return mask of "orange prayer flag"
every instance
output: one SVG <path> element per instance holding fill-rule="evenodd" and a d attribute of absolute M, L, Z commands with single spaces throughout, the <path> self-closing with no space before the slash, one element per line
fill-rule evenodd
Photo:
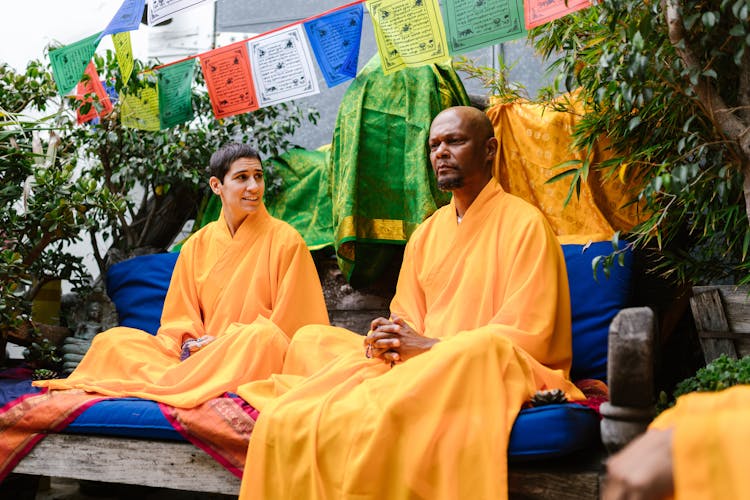
<path fill-rule="evenodd" d="M 255 110 L 259 107 L 254 84 L 252 77 L 246 42 L 217 49 L 200 56 L 200 61 L 213 110 L 216 118 L 222 118 Z"/>
<path fill-rule="evenodd" d="M 110 98 L 100 80 L 93 61 L 90 61 L 86 68 L 84 73 L 85 77 L 77 84 L 76 94 L 76 98 L 79 102 L 77 109 L 77 123 L 81 124 L 89 121 L 97 117 L 103 117 L 110 113 L 113 109 L 113 105 Z M 90 102 L 90 108 L 86 113 L 82 113 L 81 108 Z M 94 100 L 91 94 L 97 95 L 98 101 Z M 101 107 L 98 110 L 97 106 Z"/>
<path fill-rule="evenodd" d="M 525 20 L 525 26 L 527 30 L 536 27 L 592 5 L 591 0 L 524 0 Z"/>

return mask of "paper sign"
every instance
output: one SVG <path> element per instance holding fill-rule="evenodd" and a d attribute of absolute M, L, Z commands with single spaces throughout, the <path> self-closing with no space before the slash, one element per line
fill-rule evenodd
<path fill-rule="evenodd" d="M 441 14 L 436 0 L 367 0 L 367 7 L 372 19 L 375 35 L 384 73 L 388 74 L 408 66 L 416 66 L 434 63 L 446 60 L 449 56 Z"/>
<path fill-rule="evenodd" d="M 248 42 L 251 66 L 260 106 L 263 107 L 290 100 L 317 94 L 319 90 L 312 60 L 300 24 Z"/>
<path fill-rule="evenodd" d="M 200 62 L 214 113 L 217 118 L 222 118 L 259 109 L 250 68 L 250 63 L 246 44 L 242 43 L 215 50 L 200 56 Z"/>
<path fill-rule="evenodd" d="M 113 105 L 108 94 L 100 80 L 95 65 L 90 61 L 85 70 L 85 76 L 82 81 L 77 84 L 77 89 L 76 93 L 79 100 L 76 111 L 77 115 L 77 123 L 82 124 L 95 118 L 105 116 L 112 111 Z M 87 103 L 91 103 L 89 110 L 83 115 L 80 108 Z M 95 102 L 92 96 L 86 97 L 87 94 L 95 94 L 99 102 Z M 98 105 L 101 109 L 97 110 Z"/>
<path fill-rule="evenodd" d="M 121 124 L 125 127 L 151 131 L 160 131 L 159 102 L 156 88 L 147 87 L 141 90 L 138 96 L 126 94 L 122 94 L 122 101 L 120 107 L 120 112 Z"/>
<path fill-rule="evenodd" d="M 176 14 L 196 6 L 208 0 L 149 0 L 148 6 L 147 25 L 152 26 L 172 18 Z"/>
<path fill-rule="evenodd" d="M 114 34 L 138 29 L 141 21 L 145 4 L 145 0 L 125 0 L 122 4 L 110 22 L 100 35 L 100 38 L 109 34 Z"/>
<path fill-rule="evenodd" d="M 446 31 L 450 54 L 456 54 L 463 53 L 488 46 L 519 38 L 526 34 L 523 16 L 523 0 L 443 0 L 443 9 Z"/>
<path fill-rule="evenodd" d="M 328 86 L 332 87 L 356 76 L 362 28 L 362 21 L 364 8 L 360 3 L 304 23 L 304 27 L 319 66 Z"/>
<path fill-rule="evenodd" d="M 158 92 L 159 112 L 162 128 L 168 128 L 193 119 L 192 94 L 192 85 L 194 78 L 195 59 L 190 59 L 186 61 L 161 68 L 158 72 Z"/>
<path fill-rule="evenodd" d="M 530 29 L 584 8 L 592 5 L 590 0 L 524 0 L 526 28 Z"/>
<path fill-rule="evenodd" d="M 115 53 L 122 79 L 123 85 L 125 85 L 131 76 L 134 64 L 133 60 L 130 33 L 128 32 L 123 32 L 112 35 L 112 41 L 115 49 Z"/>
<path fill-rule="evenodd" d="M 59 92 L 63 97 L 70 92 L 80 80 L 89 62 L 93 56 L 98 45 L 99 37 L 98 33 L 69 45 L 50 51 L 49 56 L 53 74 Z"/>

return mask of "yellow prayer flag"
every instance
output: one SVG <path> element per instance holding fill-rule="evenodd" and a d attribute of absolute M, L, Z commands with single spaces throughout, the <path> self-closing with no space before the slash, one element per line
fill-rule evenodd
<path fill-rule="evenodd" d="M 116 57 L 121 73 L 123 85 L 126 84 L 130 77 L 134 66 L 131 43 L 130 32 L 120 32 L 112 35 L 112 40 L 115 50 Z"/>
<path fill-rule="evenodd" d="M 121 121 L 122 125 L 129 128 L 133 128 L 150 131 L 160 131 L 159 104 L 157 89 L 149 87 L 142 90 L 138 96 L 126 94 L 123 94 L 121 104 Z"/>
<path fill-rule="evenodd" d="M 446 61 L 449 57 L 445 31 L 439 6 L 437 0 L 368 0 L 366 4 L 371 18 L 384 73 L 388 74 L 408 66 L 419 66 Z"/>

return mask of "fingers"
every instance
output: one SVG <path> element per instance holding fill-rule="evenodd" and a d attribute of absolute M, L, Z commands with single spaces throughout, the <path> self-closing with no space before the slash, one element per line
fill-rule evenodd
<path fill-rule="evenodd" d="M 391 321 L 383 317 L 379 317 L 371 321 L 371 325 L 370 327 L 371 331 L 375 331 L 376 330 L 381 326 L 391 324 Z"/>

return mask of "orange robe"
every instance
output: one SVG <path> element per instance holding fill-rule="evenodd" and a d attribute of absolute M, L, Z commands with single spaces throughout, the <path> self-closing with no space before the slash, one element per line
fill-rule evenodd
<path fill-rule="evenodd" d="M 195 233 L 185 244 L 176 263 L 162 313 L 161 326 L 155 336 L 133 328 L 117 327 L 97 335 L 82 362 L 68 378 L 35 383 L 55 390 L 76 388 L 111 396 L 137 396 L 184 408 L 191 408 L 249 381 L 266 378 L 273 373 L 281 371 L 289 340 L 298 328 L 309 323 L 328 323 L 328 317 L 317 272 L 308 249 L 299 234 L 289 225 L 270 216 L 263 206 L 260 211 L 247 217 L 233 238 L 223 217 Z M 216 338 L 182 362 L 180 356 L 183 341 L 208 335 Z"/>
<path fill-rule="evenodd" d="M 714 500 L 750 498 L 750 482 L 746 481 L 750 462 L 750 425 L 750 386 L 742 385 L 733 387 L 718 393 L 692 393 L 679 398 L 675 407 L 662 414 L 652 423 L 651 427 L 661 429 L 673 427 L 673 469 L 676 500 Z"/>
<path fill-rule="evenodd" d="M 493 180 L 488 183 L 458 225 L 454 203 L 442 208 L 419 227 L 408 242 L 391 312 L 405 319 L 419 334 L 442 339 L 431 349 L 392 368 L 378 359 L 365 359 L 362 337 L 340 328 L 309 326 L 300 330 L 291 343 L 282 373 L 238 388 L 238 393 L 262 412 L 250 441 L 240 499 L 306 498 L 504 498 L 507 494 L 507 441 L 515 418 L 522 405 L 539 389 L 562 388 L 572 399 L 584 397 L 568 379 L 572 348 L 568 284 L 562 251 L 551 229 L 537 209 L 507 193 Z"/>

